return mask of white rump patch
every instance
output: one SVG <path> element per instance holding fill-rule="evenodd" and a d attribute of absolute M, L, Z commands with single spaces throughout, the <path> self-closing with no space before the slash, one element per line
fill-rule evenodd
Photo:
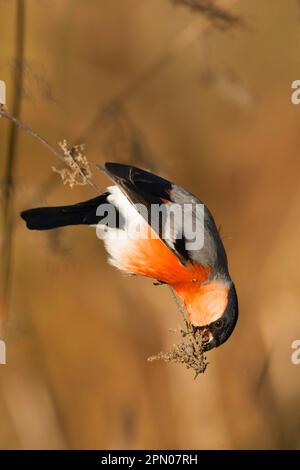
<path fill-rule="evenodd" d="M 97 236 L 102 239 L 109 256 L 108 262 L 119 269 L 129 273 L 133 272 L 128 267 L 128 257 L 133 259 L 138 256 L 137 235 L 142 230 L 148 230 L 148 225 L 143 218 L 123 193 L 117 186 L 108 187 L 109 195 L 106 200 L 115 207 L 120 213 L 124 219 L 125 225 L 121 228 L 111 228 L 99 223 L 96 227 Z"/>

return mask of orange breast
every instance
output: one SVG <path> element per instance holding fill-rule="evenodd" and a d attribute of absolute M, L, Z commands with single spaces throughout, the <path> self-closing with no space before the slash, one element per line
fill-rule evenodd
<path fill-rule="evenodd" d="M 176 256 L 149 227 L 148 229 L 150 237 L 146 237 L 135 240 L 130 249 L 125 252 L 122 256 L 122 265 L 126 266 L 126 270 L 130 272 L 160 280 L 171 285 L 196 282 L 200 283 L 206 280 L 209 270 L 206 269 L 199 265 L 195 265 L 191 263 L 187 266 L 183 266 Z"/>
<path fill-rule="evenodd" d="M 220 280 L 213 280 L 202 285 L 197 282 L 183 283 L 172 286 L 176 293 L 182 298 L 192 324 L 195 326 L 205 326 L 220 318 L 224 312 L 227 304 L 228 294 L 228 285 Z"/>
<path fill-rule="evenodd" d="M 228 285 L 216 280 L 207 283 L 210 269 L 203 266 L 191 263 L 184 267 L 176 256 L 149 227 L 147 228 L 149 237 L 139 238 L 129 245 L 127 250 L 122 253 L 121 262 L 122 267 L 125 271 L 163 281 L 171 286 L 176 293 L 182 300 L 185 306 L 190 319 L 194 326 L 205 326 L 219 318 L 223 313 L 227 305 Z"/>

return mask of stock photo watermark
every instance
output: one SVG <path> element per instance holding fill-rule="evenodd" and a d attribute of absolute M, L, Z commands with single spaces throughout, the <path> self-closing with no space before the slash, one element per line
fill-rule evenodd
<path fill-rule="evenodd" d="M 4 341 L 2 340 L 0 340 L 0 365 L 5 365 L 6 363 L 6 345 Z"/>
<path fill-rule="evenodd" d="M 296 80 L 292 82 L 291 87 L 294 90 L 291 95 L 291 100 L 292 104 L 297 105 L 299 105 L 300 103 L 300 80 Z"/>
<path fill-rule="evenodd" d="M 121 240 L 154 239 L 159 237 L 171 243 L 183 239 L 185 240 L 185 248 L 190 251 L 199 250 L 204 246 L 204 205 L 199 203 L 171 204 L 151 204 L 149 207 L 143 204 L 137 204 L 123 208 L 122 211 L 115 208 L 113 204 L 101 204 L 97 209 L 96 214 L 101 221 L 96 225 L 96 233 L 99 238 L 105 238 Z"/>
<path fill-rule="evenodd" d="M 291 355 L 291 361 L 293 365 L 300 365 L 300 339 L 298 340 L 294 340 L 291 345 L 291 348 L 294 350 Z"/>

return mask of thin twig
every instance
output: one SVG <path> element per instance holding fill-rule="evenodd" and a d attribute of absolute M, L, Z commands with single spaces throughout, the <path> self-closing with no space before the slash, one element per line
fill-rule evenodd
<path fill-rule="evenodd" d="M 173 298 L 179 311 L 181 314 L 184 320 L 186 321 L 186 317 L 185 312 L 183 306 L 177 296 L 173 290 L 171 286 L 168 285 L 169 291 L 170 291 Z"/>
<path fill-rule="evenodd" d="M 31 128 L 22 122 L 2 107 L 0 110 L 0 115 L 14 123 L 15 125 L 29 134 L 37 140 L 47 148 L 51 152 L 65 164 L 65 157 L 62 152 L 61 152 L 48 141 L 43 137 Z M 87 182 L 97 193 L 101 193 L 100 189 L 89 177 L 88 179 L 82 170 L 78 165 L 78 167 L 81 175 Z"/>
<path fill-rule="evenodd" d="M 9 300 L 11 276 L 11 260 L 13 245 L 13 209 L 12 211 L 14 192 L 14 184 L 13 177 L 16 159 L 17 137 L 18 137 L 17 128 L 11 124 L 9 131 L 8 144 L 7 161 L 4 175 L 3 194 L 3 210 L 4 232 L 2 248 L 2 271 L 3 275 L 2 284 L 2 294 L 4 309 L 4 315 L 7 314 Z M 18 0 L 17 4 L 16 23 L 16 56 L 18 61 L 22 63 L 24 56 L 24 43 L 25 21 L 25 0 Z M 23 74 L 22 69 L 14 75 L 14 87 L 13 114 L 18 117 L 21 111 L 21 99 L 23 79 Z M 4 328 L 5 316 L 3 322 L 0 326 L 1 331 Z"/>
<path fill-rule="evenodd" d="M 235 26 L 242 23 L 241 18 L 227 10 L 217 5 L 214 1 L 210 0 L 171 0 L 169 1 L 175 5 L 179 5 L 184 6 L 188 8 L 192 11 L 200 14 L 205 16 L 209 19 L 214 22 L 215 25 L 224 28 L 231 26 Z"/>

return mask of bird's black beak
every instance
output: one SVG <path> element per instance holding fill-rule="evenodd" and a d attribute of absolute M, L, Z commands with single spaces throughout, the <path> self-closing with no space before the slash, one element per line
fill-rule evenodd
<path fill-rule="evenodd" d="M 211 350 L 219 345 L 215 338 L 213 336 L 211 339 L 206 342 L 204 342 L 203 347 L 204 351 L 206 352 Z"/>
<path fill-rule="evenodd" d="M 203 326 L 205 327 L 198 327 L 196 328 L 204 332 L 202 334 L 203 346 L 203 350 L 206 352 L 218 346 L 218 342 L 217 341 L 214 337 L 210 331 L 208 326 Z"/>

